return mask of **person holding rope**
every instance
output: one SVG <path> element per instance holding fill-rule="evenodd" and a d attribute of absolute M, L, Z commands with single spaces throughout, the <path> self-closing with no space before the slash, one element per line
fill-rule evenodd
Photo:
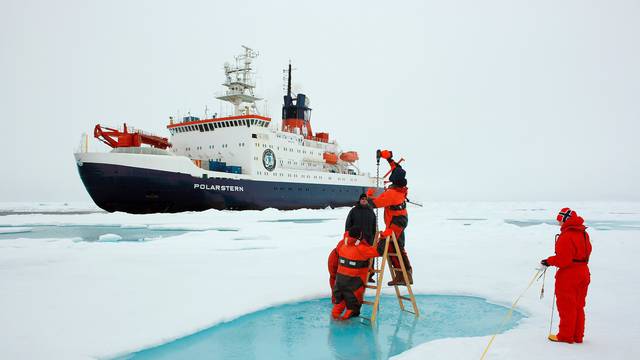
<path fill-rule="evenodd" d="M 561 233 L 556 235 L 555 254 L 541 261 L 542 266 L 555 266 L 559 268 L 556 274 L 555 291 L 556 301 L 560 319 L 559 330 L 558 334 L 550 334 L 548 338 L 552 342 L 583 343 L 585 323 L 585 315 L 584 310 L 588 287 L 590 283 L 590 273 L 588 264 L 592 250 L 592 246 L 582 217 L 569 208 L 563 208 L 556 217 L 561 229 Z"/>
<path fill-rule="evenodd" d="M 397 162 L 392 159 L 392 152 L 387 150 L 381 150 L 378 156 L 387 160 L 391 168 L 391 173 L 389 177 L 391 184 L 384 192 L 377 197 L 374 196 L 376 190 L 372 188 L 367 190 L 368 203 L 374 208 L 384 207 L 384 219 L 386 227 L 384 231 L 379 234 L 381 240 L 389 236 L 394 233 L 401 251 L 401 255 L 405 266 L 410 284 L 413 284 L 412 273 L 412 268 L 405 250 L 405 240 L 404 231 L 408 224 L 408 214 L 406 208 L 407 196 L 408 190 L 405 170 Z M 398 273 L 394 272 L 393 278 L 388 284 L 389 286 L 398 285 L 406 285 L 402 273 Z M 397 257 L 391 257 L 391 261 L 394 267 L 399 268 L 400 266 L 399 261 Z"/>

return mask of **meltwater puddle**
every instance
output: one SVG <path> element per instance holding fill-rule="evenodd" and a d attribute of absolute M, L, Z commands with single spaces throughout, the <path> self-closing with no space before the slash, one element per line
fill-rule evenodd
<path fill-rule="evenodd" d="M 396 296 L 385 295 L 381 299 L 380 310 L 376 327 L 372 327 L 359 318 L 338 322 L 330 319 L 331 304 L 329 299 L 320 299 L 278 306 L 253 313 L 162 345 L 125 356 L 118 359 L 386 359 L 427 341 L 443 338 L 493 335 L 498 330 L 504 331 L 517 325 L 524 315 L 516 311 L 503 329 L 498 328 L 508 309 L 502 306 L 488 303 L 483 298 L 464 296 L 427 295 L 415 296 L 422 316 L 415 318 L 412 314 L 400 311 Z"/>
<path fill-rule="evenodd" d="M 628 220 L 592 220 L 584 222 L 587 227 L 602 231 L 611 230 L 640 230 L 640 221 Z M 526 227 L 544 224 L 557 226 L 559 224 L 554 220 L 535 220 L 531 219 L 525 220 L 517 220 L 507 219 L 503 221 L 508 224 L 515 225 L 519 227 Z"/>
<path fill-rule="evenodd" d="M 313 224 L 322 223 L 333 220 L 337 220 L 334 218 L 306 218 L 304 219 L 285 219 L 265 220 L 261 220 L 258 222 L 275 223 L 288 223 L 309 224 Z"/>
<path fill-rule="evenodd" d="M 106 226 L 80 225 L 67 225 L 63 226 L 47 225 L 37 225 L 39 226 L 17 227 L 0 227 L 0 241 L 4 239 L 29 238 L 36 239 L 50 238 L 53 239 L 82 239 L 82 241 L 99 241 L 101 237 L 105 241 L 111 241 L 117 237 L 117 241 L 143 241 L 147 239 L 169 237 L 184 234 L 188 230 L 179 230 L 151 229 L 145 226 L 136 227 Z M 16 228 L 16 232 L 11 230 Z M 104 236 L 106 235 L 115 235 L 113 236 Z"/>

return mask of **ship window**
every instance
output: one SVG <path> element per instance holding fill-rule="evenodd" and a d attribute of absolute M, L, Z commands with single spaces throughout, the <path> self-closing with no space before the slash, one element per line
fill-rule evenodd
<path fill-rule="evenodd" d="M 236 120 L 233 121 L 233 126 L 238 126 L 238 121 Z"/>
<path fill-rule="evenodd" d="M 204 132 L 204 129 L 202 125 L 200 124 L 198 124 L 198 128 L 200 132 Z"/>

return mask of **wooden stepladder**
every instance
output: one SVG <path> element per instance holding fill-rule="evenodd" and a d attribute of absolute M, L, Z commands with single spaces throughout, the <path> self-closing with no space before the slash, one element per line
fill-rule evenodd
<path fill-rule="evenodd" d="M 399 304 L 401 310 L 409 312 L 419 318 L 419 312 L 407 273 L 396 237 L 393 233 L 385 239 L 384 253 L 382 255 L 379 268 L 372 267 L 373 259 L 370 260 L 369 276 L 373 273 L 377 274 L 375 285 L 365 284 L 365 296 L 366 294 L 366 289 L 376 289 L 374 302 L 363 300 L 363 304 L 369 305 L 373 306 L 371 316 L 368 320 L 373 324 L 375 323 L 377 316 L 382 288 L 383 284 L 384 272 L 387 262 L 390 262 L 389 267 L 390 273 L 393 279 L 396 272 L 401 272 L 406 285 L 394 285 L 395 291 Z M 390 260 L 391 255 L 397 257 L 401 268 L 395 268 Z M 401 294 L 399 286 L 407 286 L 408 296 Z M 413 311 L 406 309 L 403 301 L 410 301 L 413 309 Z M 376 235 L 373 246 L 375 247 L 378 245 L 379 237 Z M 389 245 L 391 242 L 394 247 L 394 252 L 389 252 Z"/>

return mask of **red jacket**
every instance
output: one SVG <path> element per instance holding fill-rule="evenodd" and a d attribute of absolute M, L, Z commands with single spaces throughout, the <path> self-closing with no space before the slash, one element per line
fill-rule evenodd
<path fill-rule="evenodd" d="M 555 255 L 547 258 L 548 265 L 556 266 L 561 270 L 579 266 L 583 266 L 587 264 L 592 250 L 592 246 L 588 235 L 585 230 L 584 221 L 582 217 L 578 216 L 572 216 L 561 226 L 561 233 L 557 238 L 555 246 Z"/>
<path fill-rule="evenodd" d="M 394 217 L 406 217 L 408 213 L 406 209 L 406 200 L 408 192 L 408 187 L 402 187 L 400 188 L 391 186 L 376 198 L 371 197 L 369 202 L 371 206 L 377 208 L 384 207 L 384 219 L 386 227 L 386 230 L 390 229 Z"/>
<path fill-rule="evenodd" d="M 377 249 L 368 245 L 364 242 L 358 242 L 357 239 L 346 236 L 344 240 L 339 243 L 337 247 L 338 262 L 337 273 L 340 274 L 353 277 L 360 277 L 366 284 L 369 267 L 368 262 L 369 259 L 380 256 Z"/>

